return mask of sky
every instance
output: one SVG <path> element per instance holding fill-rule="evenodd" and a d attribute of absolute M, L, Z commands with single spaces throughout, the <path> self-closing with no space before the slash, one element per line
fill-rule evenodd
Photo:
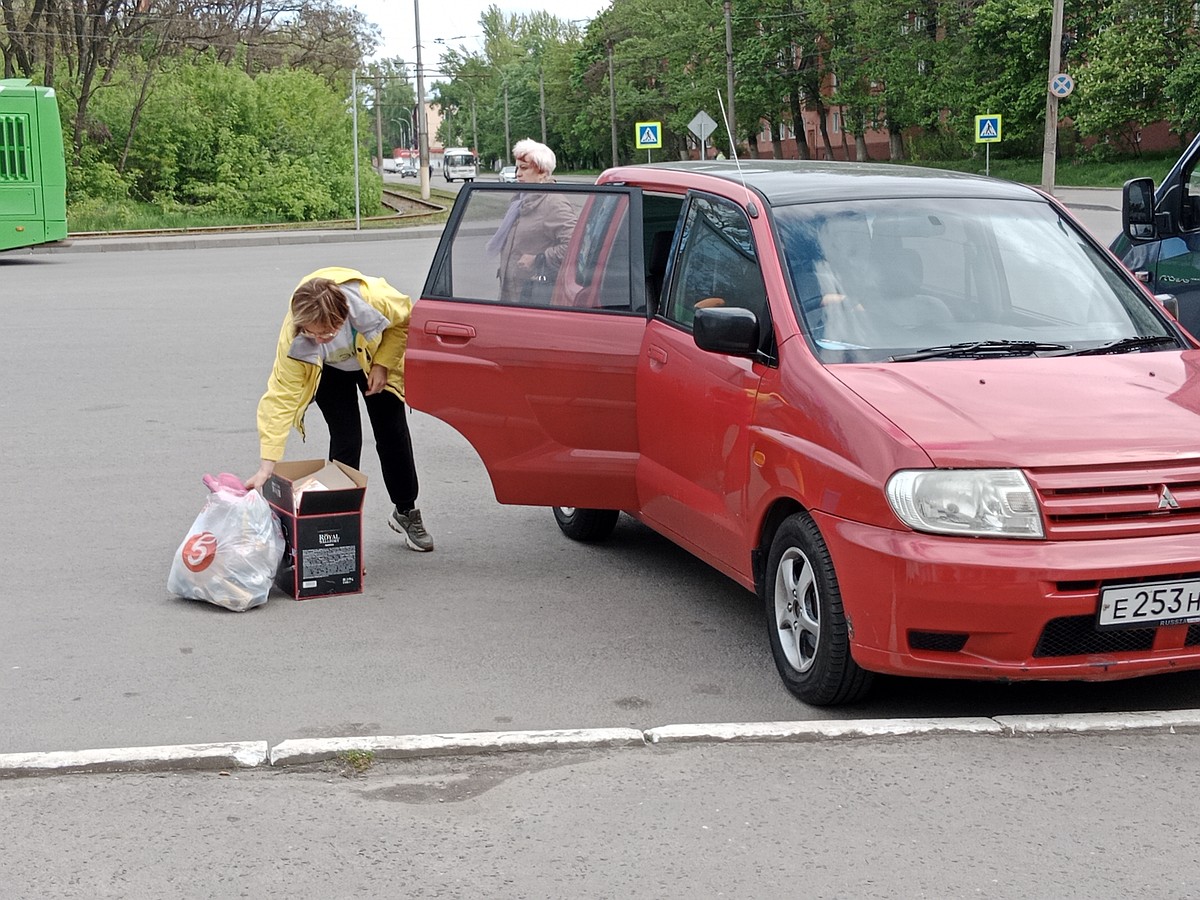
<path fill-rule="evenodd" d="M 439 39 L 451 47 L 466 46 L 469 51 L 479 50 L 481 45 L 480 16 L 490 6 L 495 5 L 505 14 L 527 14 L 539 11 L 545 11 L 561 19 L 579 21 L 581 25 L 609 5 L 609 0 L 531 0 L 524 2 L 507 0 L 414 0 L 340 0 L 342 5 L 358 9 L 367 19 L 379 27 L 383 39 L 375 58 L 403 57 L 406 62 L 416 62 L 416 48 L 414 17 L 419 5 L 422 66 L 432 80 L 437 80 L 437 66 L 443 47 Z"/>

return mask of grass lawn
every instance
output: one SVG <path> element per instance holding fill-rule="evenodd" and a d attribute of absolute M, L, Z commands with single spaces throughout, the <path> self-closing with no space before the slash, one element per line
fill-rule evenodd
<path fill-rule="evenodd" d="M 106 204 L 89 201 L 68 209 L 68 220 L 71 234 L 133 230 L 184 229 L 213 227 L 277 225 L 290 228 L 337 227 L 329 223 L 266 221 L 229 221 L 227 217 L 184 209 L 163 210 L 153 205 L 128 201 Z M 1120 188 L 1130 178 L 1148 176 L 1160 183 L 1177 158 L 1172 154 L 1106 162 L 1074 162 L 1060 159 L 1056 165 L 1055 184 L 1062 187 Z M 988 168 L 992 177 L 1036 185 L 1042 182 L 1042 159 L 1017 159 L 991 158 Z M 446 212 L 413 219 L 375 219 L 390 212 L 374 203 L 364 201 L 361 213 L 364 227 L 398 227 L 407 224 L 434 224 L 445 221 Z M 976 159 L 948 161 L 912 161 L 911 164 L 979 174 L 984 174 L 985 160 L 982 155 Z M 431 187 L 431 199 L 449 208 L 454 202 L 454 192 Z M 419 196 L 418 184 L 388 182 L 388 188 Z M 597 175 L 597 172 L 565 173 Z"/>

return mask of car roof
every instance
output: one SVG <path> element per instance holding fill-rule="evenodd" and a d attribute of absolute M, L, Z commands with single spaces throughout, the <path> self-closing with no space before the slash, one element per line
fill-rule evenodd
<path fill-rule="evenodd" d="M 685 161 L 624 166 L 607 170 L 598 178 L 598 183 L 624 183 L 646 187 L 653 186 L 704 189 L 706 179 L 743 184 L 761 194 L 771 206 L 837 200 L 881 199 L 911 197 L 963 197 L 1038 200 L 1042 197 L 1035 189 L 1018 183 L 953 171 L 883 163 L 751 159 L 747 160 Z"/>

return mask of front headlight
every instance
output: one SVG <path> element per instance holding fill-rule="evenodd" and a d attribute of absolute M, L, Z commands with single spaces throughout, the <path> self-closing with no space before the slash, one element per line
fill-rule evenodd
<path fill-rule="evenodd" d="M 886 494 L 892 509 L 900 519 L 915 530 L 943 534 L 988 537 L 1043 538 L 1043 530 L 1035 495 L 1022 471 L 1004 469 L 948 470 L 906 470 L 895 473 L 887 483 Z"/>

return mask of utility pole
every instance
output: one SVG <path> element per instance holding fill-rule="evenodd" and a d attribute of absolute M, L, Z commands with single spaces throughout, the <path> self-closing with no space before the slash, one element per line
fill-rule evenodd
<path fill-rule="evenodd" d="M 356 72 L 352 70 L 351 87 L 351 98 L 353 143 L 355 211 L 355 227 L 358 231 L 361 227 L 361 200 L 359 176 L 359 143 L 358 120 L 358 94 Z"/>
<path fill-rule="evenodd" d="M 416 67 L 419 119 L 417 126 L 420 189 L 422 199 L 428 200 L 430 196 L 429 150 L 424 85 L 424 76 L 421 58 L 421 46 L 419 16 L 419 0 L 414 0 L 414 18 L 416 46 Z"/>
<path fill-rule="evenodd" d="M 610 97 L 611 148 L 612 152 L 612 166 L 615 167 L 619 164 L 618 159 L 618 142 L 616 116 L 615 86 L 614 77 L 613 50 L 612 40 L 606 41 L 608 61 Z"/>
<path fill-rule="evenodd" d="M 735 116 L 734 87 L 734 65 L 731 16 L 731 0 L 724 0 L 724 12 L 726 43 L 727 106 L 727 114 L 731 155 L 737 157 L 736 140 L 737 131 Z"/>
<path fill-rule="evenodd" d="M 377 157 L 378 163 L 378 172 L 382 178 L 383 172 L 383 150 L 382 133 L 381 106 L 380 97 L 381 93 L 380 86 L 380 77 L 376 74 L 374 81 L 375 124 Z"/>
<path fill-rule="evenodd" d="M 512 144 L 510 136 L 509 119 L 509 94 L 507 82 L 504 86 L 504 114 L 505 136 L 505 165 L 510 163 L 509 153 L 510 153 Z"/>
<path fill-rule="evenodd" d="M 478 148 L 479 146 L 477 130 L 476 107 L 476 101 L 474 95 L 472 95 L 471 102 L 472 128 L 472 152 L 478 156 Z"/>
<path fill-rule="evenodd" d="M 544 145 L 547 140 L 546 113 L 545 104 L 544 77 L 544 73 L 542 68 L 539 64 L 539 91 L 540 95 L 541 129 L 541 141 Z"/>
<path fill-rule="evenodd" d="M 1054 193 L 1057 146 L 1058 112 L 1058 98 L 1049 88 L 1052 81 L 1059 72 L 1061 61 L 1061 42 L 1064 12 L 1064 0 L 1054 0 L 1049 53 L 1049 72 L 1046 84 L 1047 99 L 1041 188 L 1046 192 Z"/>

